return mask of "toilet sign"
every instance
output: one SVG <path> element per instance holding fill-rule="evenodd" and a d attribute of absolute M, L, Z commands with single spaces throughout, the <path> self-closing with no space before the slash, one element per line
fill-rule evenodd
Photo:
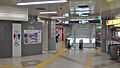
<path fill-rule="evenodd" d="M 15 23 L 13 24 L 12 25 L 12 56 L 15 57 L 20 57 L 21 55 L 21 24 Z"/>
<path fill-rule="evenodd" d="M 20 35 L 19 31 L 13 31 L 15 32 L 13 36 L 15 43 L 14 41 L 14 46 L 19 46 L 19 42 L 17 41 L 20 41 Z"/>

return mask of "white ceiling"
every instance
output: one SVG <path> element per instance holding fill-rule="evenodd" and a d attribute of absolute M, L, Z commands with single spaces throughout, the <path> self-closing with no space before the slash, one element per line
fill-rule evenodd
<path fill-rule="evenodd" d="M 10 6 L 19 7 L 28 8 L 29 10 L 29 14 L 32 15 L 39 15 L 39 12 L 43 10 L 38 10 L 34 8 L 44 8 L 46 9 L 42 11 L 57 11 L 60 13 L 56 14 L 60 16 L 64 13 L 69 12 L 69 9 L 70 7 L 82 4 L 89 4 L 90 6 L 94 6 L 94 8 L 93 8 L 96 14 L 97 13 L 101 13 L 102 11 L 116 9 L 116 8 L 120 8 L 120 0 L 114 0 L 113 2 L 107 3 L 106 0 L 68 0 L 68 2 L 66 3 L 55 4 L 51 4 L 37 5 L 22 6 L 16 6 L 17 1 L 18 2 L 29 1 L 45 1 L 43 0 L 0 0 L 0 6 Z M 63 9 L 60 9 L 61 8 Z"/>

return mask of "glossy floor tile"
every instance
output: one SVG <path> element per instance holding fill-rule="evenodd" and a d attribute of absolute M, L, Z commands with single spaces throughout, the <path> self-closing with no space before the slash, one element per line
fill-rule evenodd
<path fill-rule="evenodd" d="M 43 68 L 84 68 L 83 66 L 85 65 L 87 54 L 89 51 L 90 49 L 91 59 L 90 57 L 91 61 L 91 66 L 87 68 L 119 68 L 120 63 L 118 61 L 110 60 L 107 54 L 100 53 L 102 52 L 99 50 L 97 50 L 93 48 L 83 48 L 83 50 L 76 50 L 72 49 L 68 51 L 66 51 L 61 55 L 57 57 L 49 63 L 44 66 Z M 28 56 L 21 57 L 17 58 L 0 58 L 0 65 L 4 65 L 13 66 L 21 67 L 32 68 L 38 64 L 39 64 L 46 60 L 57 53 L 58 52 L 60 51 L 58 51 L 53 53 L 52 52 L 38 55 Z M 57 44 L 60 45 L 62 44 Z M 86 65 L 87 67 L 87 64 Z"/>

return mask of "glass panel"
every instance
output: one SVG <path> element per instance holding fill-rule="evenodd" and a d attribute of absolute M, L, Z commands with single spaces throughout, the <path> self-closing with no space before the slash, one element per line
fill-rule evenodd
<path fill-rule="evenodd" d="M 90 43 L 90 42 L 89 38 L 80 38 L 76 38 L 76 43 L 80 43 L 78 42 L 82 39 L 83 41 L 83 43 Z"/>

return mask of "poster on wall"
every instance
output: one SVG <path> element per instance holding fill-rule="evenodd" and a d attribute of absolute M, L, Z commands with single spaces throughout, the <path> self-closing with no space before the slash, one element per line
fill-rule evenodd
<path fill-rule="evenodd" d="M 41 42 L 41 30 L 24 30 L 24 44 L 40 44 Z"/>

